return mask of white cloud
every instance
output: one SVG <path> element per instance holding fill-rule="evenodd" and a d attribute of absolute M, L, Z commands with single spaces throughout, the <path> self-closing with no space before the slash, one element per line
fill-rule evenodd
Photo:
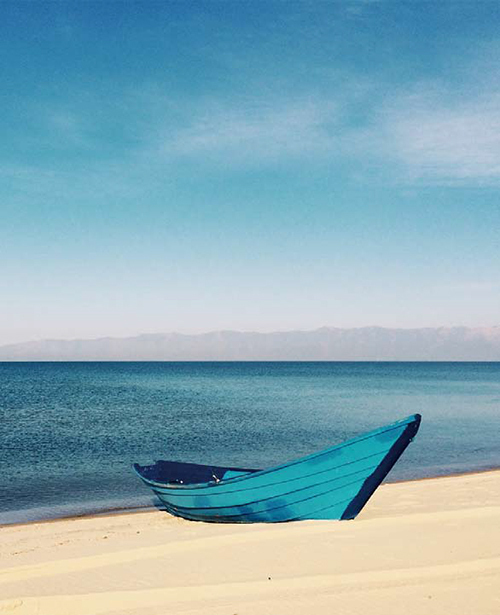
<path fill-rule="evenodd" d="M 455 102 L 446 97 L 427 96 L 401 96 L 384 114 L 379 128 L 384 138 L 385 154 L 396 159 L 406 171 L 410 179 L 439 183 L 497 183 L 500 179 L 500 94 L 492 92 L 479 98 Z"/>
<path fill-rule="evenodd" d="M 40 134 L 35 133 L 38 140 L 58 155 L 63 151 L 80 150 L 84 155 L 64 177 L 65 162 L 34 165 L 48 172 L 42 185 L 73 184 L 78 177 L 84 185 L 101 182 L 112 192 L 124 190 L 121 185 L 150 184 L 156 177 L 163 182 L 166 163 L 173 175 L 177 161 L 195 164 L 208 160 L 227 168 L 234 166 L 271 166 L 293 162 L 316 163 L 333 166 L 340 164 L 365 183 L 377 181 L 424 185 L 498 185 L 500 181 L 500 82 L 490 63 L 476 58 L 461 69 L 463 80 L 453 86 L 445 80 L 397 87 L 368 78 L 337 74 L 322 78 L 332 84 L 329 90 L 286 98 L 279 93 L 257 93 L 253 96 L 179 100 L 170 98 L 161 87 L 119 92 L 103 106 L 100 100 L 81 96 L 83 102 L 67 101 L 54 106 L 39 103 Z M 40 143 L 28 141 L 28 147 L 39 147 Z M 4 168 L 4 174 L 17 175 Z"/>
<path fill-rule="evenodd" d="M 241 105 L 216 105 L 198 114 L 189 127 L 177 131 L 165 137 L 161 147 L 163 153 L 172 156 L 191 156 L 208 155 L 218 157 L 222 156 L 229 162 L 262 162 L 267 163 L 278 160 L 328 153 L 335 141 L 335 127 L 338 120 L 336 104 L 328 100 L 313 98 L 296 102 L 278 103 L 259 100 Z"/>
<path fill-rule="evenodd" d="M 383 85 L 365 82 L 361 92 L 351 86 L 344 91 L 292 101 L 261 100 L 210 105 L 192 114 L 190 124 L 181 129 L 175 127 L 161 133 L 160 153 L 171 160 L 180 157 L 194 159 L 203 157 L 229 164 L 260 164 L 267 165 L 295 160 L 312 161 L 334 165 L 340 161 L 350 163 L 352 171 L 385 180 L 414 184 L 486 186 L 500 184 L 500 87 L 493 78 L 488 84 L 481 74 L 481 88 L 475 91 L 472 82 L 462 85 L 462 91 L 453 90 L 442 83 L 419 84 L 418 89 L 388 89 L 388 93 L 382 96 Z"/>

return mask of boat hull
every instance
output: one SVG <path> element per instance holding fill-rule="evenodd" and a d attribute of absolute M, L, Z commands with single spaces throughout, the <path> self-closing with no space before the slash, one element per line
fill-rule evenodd
<path fill-rule="evenodd" d="M 306 519 L 353 519 L 361 510 L 417 433 L 422 418 L 417 414 L 322 451 L 276 467 L 262 470 L 202 466 L 161 461 L 149 466 L 133 466 L 141 478 L 151 488 L 171 514 L 193 520 L 226 523 L 278 522 Z"/>

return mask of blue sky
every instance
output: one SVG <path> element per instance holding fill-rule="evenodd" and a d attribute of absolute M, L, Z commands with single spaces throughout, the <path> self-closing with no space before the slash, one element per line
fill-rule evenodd
<path fill-rule="evenodd" d="M 215 329 L 276 330 L 330 326 L 488 326 L 500 324 L 500 10 L 499 2 L 260 2 L 1 2 L 0 7 L 0 215 L 0 344 L 44 338 L 92 337 L 166 331 L 198 332 Z"/>

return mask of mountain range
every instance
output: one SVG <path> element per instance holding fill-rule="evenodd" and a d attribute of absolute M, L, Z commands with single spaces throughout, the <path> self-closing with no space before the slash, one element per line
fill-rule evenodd
<path fill-rule="evenodd" d="M 291 331 L 266 333 L 229 331 L 218 331 L 200 334 L 160 333 L 121 338 L 106 337 L 97 339 L 45 340 L 6 345 L 0 347 L 0 361 L 287 361 L 500 361 L 500 326 L 475 328 L 451 327 L 403 329 L 371 327 L 345 329 L 325 327 L 310 331 Z"/>

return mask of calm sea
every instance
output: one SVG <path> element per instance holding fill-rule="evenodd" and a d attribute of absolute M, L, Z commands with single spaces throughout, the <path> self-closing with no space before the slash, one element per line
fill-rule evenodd
<path fill-rule="evenodd" d="M 410 479 L 500 466 L 500 363 L 317 363 L 313 362 L 211 363 L 0 363 L 0 524 L 121 508 L 130 509 L 153 504 L 153 497 L 130 469 L 133 462 L 148 463 L 158 458 L 248 467 L 264 467 L 315 451 L 418 411 L 423 417 L 420 433 L 390 474 L 390 480 Z"/>

